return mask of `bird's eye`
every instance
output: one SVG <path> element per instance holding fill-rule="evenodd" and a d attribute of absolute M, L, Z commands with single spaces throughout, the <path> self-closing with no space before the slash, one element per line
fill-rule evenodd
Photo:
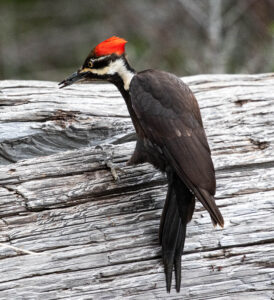
<path fill-rule="evenodd" d="M 92 68 L 93 64 L 93 62 L 91 61 L 88 62 L 88 67 Z"/>

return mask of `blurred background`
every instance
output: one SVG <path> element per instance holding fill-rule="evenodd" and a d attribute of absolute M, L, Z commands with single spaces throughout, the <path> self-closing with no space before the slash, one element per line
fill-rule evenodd
<path fill-rule="evenodd" d="M 163 69 L 181 76 L 202 73 L 251 73 L 274 72 L 274 0 L 142 0 L 37 0 L 0 0 L 0 79 L 25 79 L 54 80 L 59 81 L 75 70 L 81 65 L 89 51 L 97 44 L 110 36 L 117 35 L 122 37 L 129 41 L 126 47 L 129 60 L 136 70 L 151 68 Z"/>

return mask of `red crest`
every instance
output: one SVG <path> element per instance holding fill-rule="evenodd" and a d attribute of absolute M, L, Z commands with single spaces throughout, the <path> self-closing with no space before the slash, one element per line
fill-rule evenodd
<path fill-rule="evenodd" d="M 127 41 L 121 38 L 114 36 L 102 42 L 95 47 L 94 50 L 95 55 L 98 57 L 106 55 L 109 55 L 114 53 L 118 55 L 122 55 L 125 51 L 125 45 L 127 42 Z"/>

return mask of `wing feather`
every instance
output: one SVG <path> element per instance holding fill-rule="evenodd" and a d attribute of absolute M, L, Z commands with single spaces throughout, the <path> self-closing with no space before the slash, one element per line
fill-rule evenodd
<path fill-rule="evenodd" d="M 133 77 L 130 87 L 130 91 L 132 106 L 148 139 L 162 149 L 166 158 L 183 181 L 195 194 L 209 212 L 214 222 L 223 225 L 223 220 L 221 214 L 216 206 L 213 195 L 215 194 L 216 187 L 215 172 L 211 157 L 211 153 L 208 144 L 202 121 L 198 104 L 191 90 L 176 76 L 165 72 L 154 70 L 148 70 L 139 73 Z"/>

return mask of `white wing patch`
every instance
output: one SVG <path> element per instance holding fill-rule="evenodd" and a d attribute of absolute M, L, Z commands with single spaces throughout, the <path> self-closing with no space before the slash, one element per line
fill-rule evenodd
<path fill-rule="evenodd" d="M 176 128 L 175 131 L 177 136 L 180 137 L 182 135 L 180 130 Z"/>

